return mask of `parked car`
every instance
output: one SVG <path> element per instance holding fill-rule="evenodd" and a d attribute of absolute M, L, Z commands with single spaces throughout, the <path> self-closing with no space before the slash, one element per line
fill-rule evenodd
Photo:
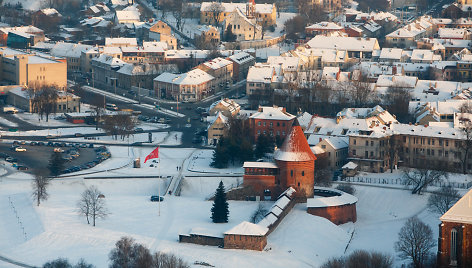
<path fill-rule="evenodd" d="M 40 146 L 44 146 L 46 144 L 44 142 L 40 141 L 36 143 L 38 144 L 36 145 Z"/>
<path fill-rule="evenodd" d="M 135 132 L 143 132 L 145 131 L 141 128 L 135 128 Z"/>
<path fill-rule="evenodd" d="M 32 141 L 31 143 L 30 141 L 30 146 L 34 146 L 39 144 L 38 143 L 34 141 Z"/>
<path fill-rule="evenodd" d="M 75 133 L 74 136 L 77 137 L 82 137 L 85 135 L 81 133 Z"/>
<path fill-rule="evenodd" d="M 151 196 L 150 201 L 153 202 L 159 202 L 159 201 L 161 202 L 165 199 L 161 196 Z"/>
<path fill-rule="evenodd" d="M 62 153 L 65 151 L 61 148 L 57 147 L 53 149 L 53 151 L 58 153 Z"/>
<path fill-rule="evenodd" d="M 166 121 L 165 118 L 159 118 L 157 122 L 163 124 L 165 124 Z"/>
<path fill-rule="evenodd" d="M 26 152 L 26 148 L 22 147 L 16 147 L 15 150 L 17 152 Z"/>
<path fill-rule="evenodd" d="M 17 165 L 17 170 L 24 171 L 28 170 L 28 167 L 20 165 L 18 167 Z"/>

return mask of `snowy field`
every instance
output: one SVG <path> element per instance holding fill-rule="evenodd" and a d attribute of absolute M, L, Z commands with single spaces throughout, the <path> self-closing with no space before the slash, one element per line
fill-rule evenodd
<path fill-rule="evenodd" d="M 84 138 L 72 138 L 60 139 L 61 141 L 70 142 L 90 142 L 96 144 L 101 144 L 99 143 L 108 144 L 112 144 L 123 145 L 132 144 L 136 142 L 145 142 L 146 144 L 163 145 L 180 145 L 182 133 L 180 132 L 152 132 L 152 143 L 148 143 L 149 140 L 148 133 L 138 133 L 130 135 L 128 140 L 126 136 L 123 141 L 119 136 L 117 141 L 111 136 L 106 136 L 96 137 L 92 141 Z"/>
<path fill-rule="evenodd" d="M 180 256 L 192 265 L 195 261 L 205 262 L 218 267 L 317 267 L 331 257 L 348 254 L 357 249 L 377 250 L 395 256 L 393 246 L 399 230 L 409 217 L 417 215 L 431 227 L 436 238 L 438 234 L 437 226 L 439 217 L 426 210 L 427 194 L 420 196 L 413 195 L 403 190 L 364 186 L 356 186 L 356 195 L 359 199 L 357 208 L 358 222 L 337 226 L 325 219 L 307 214 L 305 204 L 297 204 L 273 233 L 269 235 L 265 251 L 226 250 L 215 247 L 178 243 L 178 236 L 196 229 L 219 234 L 248 219 L 258 206 L 258 202 L 230 201 L 230 221 L 226 224 L 212 224 L 210 218 L 211 201 L 206 201 L 214 192 L 220 180 L 228 187 L 242 183 L 241 176 L 225 177 L 225 173 L 232 173 L 233 169 L 219 170 L 221 177 L 187 177 L 196 173 L 186 170 L 193 165 L 203 172 L 208 167 L 211 150 L 160 148 L 160 159 L 143 163 L 145 158 L 154 148 L 131 148 L 129 157 L 125 146 L 109 146 L 112 158 L 84 172 L 96 173 L 74 177 L 68 177 L 53 181 L 49 189 L 50 198 L 37 207 L 30 198 L 30 175 L 18 172 L 3 175 L 0 180 L 0 237 L 7 237 L 0 240 L 0 254 L 29 264 L 40 265 L 49 260 L 64 256 L 75 262 L 81 257 L 99 267 L 106 267 L 109 252 L 122 236 L 130 236 L 149 247 L 153 251 L 171 252 Z M 77 214 L 76 203 L 85 187 L 95 185 L 104 193 L 110 215 L 105 220 L 98 220 L 96 228 L 86 224 L 86 220 Z M 182 183 L 182 192 L 180 197 L 166 195 L 159 212 L 158 204 L 149 201 L 149 197 L 164 191 L 172 178 L 181 174 L 186 178 Z M 128 163 L 139 156 L 142 168 L 132 168 Z M 161 174 L 165 179 L 137 177 Z M 133 179 L 110 179 L 122 176 L 136 177 Z M 89 177 L 111 177 L 109 179 L 93 179 Z M 273 202 L 263 202 L 268 209 Z M 397 257 L 396 264 L 400 266 L 401 262 Z M 104 170 L 120 168 L 112 171 Z M 353 231 L 353 238 L 349 243 Z"/>
<path fill-rule="evenodd" d="M 104 133 L 104 131 L 100 128 L 97 130 L 95 126 L 74 126 L 76 127 L 54 128 L 37 130 L 23 131 L 14 132 L 4 131 L 0 131 L 0 135 L 5 136 L 44 136 L 51 135 L 56 136 L 69 135 L 73 135 L 76 133 L 87 134 L 91 134 Z M 167 125 L 161 124 L 143 124 L 138 126 L 144 129 L 144 131 L 151 130 L 156 130 L 161 129 L 167 127 Z"/>
<path fill-rule="evenodd" d="M 240 166 L 232 167 L 225 169 L 220 169 L 211 167 L 210 164 L 212 162 L 213 150 L 198 150 L 191 156 L 189 165 L 188 166 L 188 171 L 192 172 L 207 173 L 214 173 L 237 174 L 243 174 L 244 170 L 240 164 Z"/>

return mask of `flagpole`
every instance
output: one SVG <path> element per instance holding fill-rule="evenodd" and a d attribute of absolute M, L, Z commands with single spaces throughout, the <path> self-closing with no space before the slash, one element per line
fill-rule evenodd
<path fill-rule="evenodd" d="M 160 187 L 160 183 L 162 180 L 161 181 L 160 165 L 160 158 L 158 158 L 158 175 L 159 173 L 158 188 L 159 195 L 158 202 L 158 216 L 160 216 L 160 202 L 161 198 Z"/>

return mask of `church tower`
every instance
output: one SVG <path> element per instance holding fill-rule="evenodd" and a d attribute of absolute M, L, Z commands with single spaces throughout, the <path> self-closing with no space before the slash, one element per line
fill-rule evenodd
<path fill-rule="evenodd" d="M 248 3 L 246 5 L 246 17 L 249 19 L 251 19 L 255 18 L 255 7 L 256 5 L 254 0 L 248 0 Z"/>

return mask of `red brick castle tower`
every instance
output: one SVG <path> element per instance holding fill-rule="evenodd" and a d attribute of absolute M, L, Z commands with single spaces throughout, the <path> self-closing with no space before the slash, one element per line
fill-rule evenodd
<path fill-rule="evenodd" d="M 294 120 L 290 133 L 286 137 L 284 142 L 280 149 L 275 152 L 274 158 L 279 169 L 279 173 L 277 177 L 277 184 L 281 185 L 283 189 L 290 187 L 296 188 L 297 192 L 307 197 L 313 197 L 314 193 L 314 168 L 316 158 L 311 150 L 303 131 L 297 120 Z"/>

